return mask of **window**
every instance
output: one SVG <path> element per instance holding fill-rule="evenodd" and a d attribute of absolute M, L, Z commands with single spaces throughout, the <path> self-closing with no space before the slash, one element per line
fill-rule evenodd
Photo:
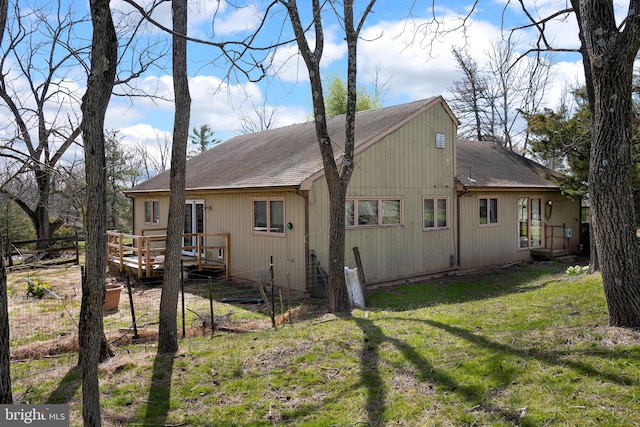
<path fill-rule="evenodd" d="M 423 203 L 423 225 L 424 230 L 429 230 L 446 229 L 448 226 L 448 198 L 424 198 Z"/>
<path fill-rule="evenodd" d="M 446 135 L 443 133 L 439 133 L 438 131 L 435 136 L 435 147 L 441 149 L 447 148 L 446 147 Z"/>
<path fill-rule="evenodd" d="M 402 224 L 402 200 L 390 198 L 372 199 L 347 199 L 345 205 L 345 227 L 385 226 L 397 226 Z"/>
<path fill-rule="evenodd" d="M 156 200 L 145 200 L 145 224 L 155 224 L 159 223 L 159 202 Z"/>
<path fill-rule="evenodd" d="M 284 199 L 253 199 L 253 233 L 264 234 L 284 235 Z"/>
<path fill-rule="evenodd" d="M 498 198 L 490 197 L 481 197 L 478 199 L 479 211 L 479 223 L 482 227 L 482 225 L 498 225 Z"/>
<path fill-rule="evenodd" d="M 542 198 L 518 198 L 519 238 L 519 248 L 521 249 L 541 247 L 543 243 Z"/>

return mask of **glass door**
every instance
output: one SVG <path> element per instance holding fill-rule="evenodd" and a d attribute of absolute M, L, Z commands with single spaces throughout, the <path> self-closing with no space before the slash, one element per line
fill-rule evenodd
<path fill-rule="evenodd" d="M 531 216 L 530 231 L 531 236 L 530 247 L 533 248 L 537 248 L 542 247 L 543 243 L 543 235 L 542 204 L 542 200 L 539 198 L 530 198 L 530 218 Z"/>
<path fill-rule="evenodd" d="M 183 241 L 183 254 L 195 256 L 197 255 L 197 245 L 198 243 L 196 233 L 204 233 L 204 201 L 198 200 L 187 200 L 185 206 L 184 236 Z"/>
<path fill-rule="evenodd" d="M 543 246 L 543 232 L 544 228 L 542 212 L 542 198 L 518 198 L 519 244 L 519 248 L 523 249 L 528 248 L 537 248 Z"/>

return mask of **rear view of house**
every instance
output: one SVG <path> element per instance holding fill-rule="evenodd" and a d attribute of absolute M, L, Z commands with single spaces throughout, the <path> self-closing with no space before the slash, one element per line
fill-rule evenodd
<path fill-rule="evenodd" d="M 346 205 L 346 265 L 355 266 L 352 248 L 358 247 L 367 283 L 407 279 L 424 275 L 530 259 L 532 250 L 543 249 L 550 243 L 543 226 L 553 223 L 573 227 L 578 211 L 576 205 L 562 196 L 547 170 L 514 154 L 505 155 L 505 151 L 493 145 L 456 141 L 457 121 L 442 97 L 435 97 L 410 103 L 357 113 L 355 169 L 348 190 Z M 250 280 L 269 281 L 271 266 L 276 285 L 309 292 L 329 257 L 329 204 L 327 187 L 313 121 L 232 138 L 187 162 L 185 233 L 219 234 L 228 236 L 228 244 L 222 249 L 201 252 L 200 257 L 225 260 L 230 276 Z M 165 172 L 127 191 L 134 201 L 134 234 L 161 234 L 166 227 L 170 172 Z M 336 158 L 339 163 L 344 143 L 344 116 L 329 118 L 328 124 Z M 529 177 L 524 171 L 534 168 L 536 181 L 526 184 Z M 494 174 L 495 179 L 480 179 L 483 173 Z M 195 239 L 185 243 L 185 248 L 195 248 Z M 577 240 L 571 237 L 567 249 L 575 247 Z M 504 168 L 506 159 L 512 159 L 508 170 Z M 504 171 L 512 178 L 500 178 Z"/>

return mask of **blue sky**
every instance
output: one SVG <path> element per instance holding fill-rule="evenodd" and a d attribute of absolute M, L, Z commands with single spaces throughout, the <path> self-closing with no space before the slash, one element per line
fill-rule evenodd
<path fill-rule="evenodd" d="M 436 95 L 447 96 L 449 87 L 458 76 L 450 51 L 451 46 L 467 46 L 481 65 L 492 40 L 500 39 L 503 10 L 507 20 L 504 25 L 510 27 L 525 21 L 517 3 L 507 4 L 503 1 L 481 0 L 471 17 L 466 33 L 454 32 L 435 38 L 427 25 L 432 16 L 432 2 L 405 0 L 379 0 L 367 20 L 359 44 L 359 80 L 362 85 L 371 84 L 377 73 L 379 81 L 388 83 L 384 105 L 392 105 Z M 276 125 L 281 126 L 309 120 L 311 107 L 308 80 L 304 63 L 296 53 L 296 45 L 279 48 L 274 57 L 274 67 L 263 82 L 252 83 L 240 78 L 225 78 L 225 68 L 212 66 L 209 62 L 219 54 L 216 48 L 190 43 L 188 48 L 192 103 L 191 125 L 209 124 L 216 132 L 216 137 L 225 140 L 239 133 L 239 114 L 250 115 L 255 104 L 278 108 L 275 114 Z M 132 102 L 117 98 L 112 101 L 107 123 L 108 129 L 118 129 L 126 140 L 154 140 L 159 133 L 171 132 L 173 107 L 169 102 L 153 102 L 141 98 Z M 209 39 L 215 30 L 214 40 L 230 39 L 247 33 L 260 19 L 260 3 L 238 10 L 229 7 L 218 11 L 214 22 L 216 0 L 208 0 L 190 4 L 190 36 Z M 328 19 L 325 29 L 325 56 L 322 62 L 325 75 L 345 75 L 346 48 L 336 22 Z M 554 107 L 565 84 L 577 84 L 583 81 L 580 58 L 575 54 L 554 57 L 554 85 L 549 94 L 549 106 Z M 435 12 L 447 28 L 453 28 L 468 11 L 472 3 L 463 1 L 436 2 Z M 136 82 L 139 86 L 154 89 L 170 97 L 172 82 L 168 70 L 158 70 Z M 570 21 L 551 27 L 551 38 L 563 43 L 563 47 L 577 47 L 577 32 L 575 22 Z M 268 37 L 275 39 L 277 34 L 290 34 L 289 23 L 283 19 L 285 13 L 281 10 L 268 21 Z M 535 4 L 539 13 L 564 7 L 564 2 L 538 0 Z M 169 7 L 156 12 L 153 17 L 170 27 Z M 532 34 L 522 31 L 517 36 L 524 50 Z M 115 2 L 112 7 L 127 9 L 126 4 Z M 308 9 L 310 1 L 300 1 L 301 8 Z"/>
<path fill-rule="evenodd" d="M 430 23 L 435 13 L 443 29 L 455 28 L 470 9 L 472 1 L 378 0 L 364 26 L 358 48 L 358 80 L 361 85 L 370 85 L 375 77 L 387 87 L 383 104 L 392 105 L 437 95 L 448 97 L 449 88 L 459 76 L 451 52 L 451 46 L 466 46 L 482 67 L 491 43 L 501 38 L 501 26 L 510 28 L 526 22 L 518 3 L 505 0 L 480 0 L 467 22 L 466 32 L 456 31 L 436 36 Z M 241 115 L 252 116 L 255 105 L 275 108 L 274 121 L 277 127 L 310 120 L 311 102 L 307 71 L 295 44 L 279 47 L 271 57 L 273 61 L 265 79 L 259 82 L 251 82 L 238 73 L 229 75 L 227 66 L 213 61 L 221 54 L 217 48 L 190 42 L 188 47 L 191 96 L 191 128 L 209 124 L 219 139 L 226 140 L 239 133 Z M 171 134 L 173 119 L 173 105 L 170 101 L 137 97 L 113 96 L 107 116 L 106 130 L 117 130 L 126 143 L 154 145 L 157 140 Z M 225 1 L 200 0 L 189 3 L 189 37 L 215 41 L 236 39 L 250 33 L 263 16 L 264 0 L 237 0 L 247 6 L 239 9 L 225 6 Z M 325 76 L 345 75 L 346 48 L 339 23 L 328 14 L 325 24 L 325 50 L 321 68 Z M 548 93 L 548 107 L 555 107 L 565 86 L 581 84 L 583 80 L 582 66 L 578 54 L 554 55 L 554 82 Z M 64 84 L 73 96 L 62 99 L 46 113 L 61 120 L 78 116 L 80 99 L 86 86 L 84 70 L 65 70 Z M 131 84 L 137 88 L 166 99 L 172 99 L 170 51 L 160 61 L 161 66 L 152 68 Z M 265 43 L 292 36 L 283 7 L 279 5 L 268 18 L 261 41 Z M 548 37 L 563 47 L 577 47 L 577 24 L 571 19 L 549 25 Z M 564 0 L 527 0 L 533 14 L 542 15 L 567 7 Z M 171 37 L 149 24 L 145 37 L 137 40 L 137 48 L 145 45 L 147 39 L 163 43 L 166 50 Z M 153 18 L 167 27 L 171 26 L 170 1 L 153 12 Z M 15 73 L 13 83 L 18 89 L 26 84 L 17 67 L 9 63 L 4 72 Z M 533 40 L 534 34 L 519 30 L 516 37 L 523 51 Z M 63 7 L 69 5 L 81 14 L 88 5 L 86 1 L 62 0 Z M 114 11 L 129 13 L 134 9 L 123 0 L 111 0 Z M 310 13 L 310 0 L 298 0 L 307 23 Z M 43 0 L 19 0 L 22 8 L 38 4 L 55 5 Z M 0 107 L 0 132 L 12 119 Z M 74 34 L 80 40 L 92 37 L 88 25 Z M 116 16 L 119 25 L 128 17 L 119 12 Z M 358 0 L 355 8 L 362 8 L 365 2 Z M 137 11 L 128 16 L 138 20 Z M 151 0 L 143 0 L 143 6 Z"/>

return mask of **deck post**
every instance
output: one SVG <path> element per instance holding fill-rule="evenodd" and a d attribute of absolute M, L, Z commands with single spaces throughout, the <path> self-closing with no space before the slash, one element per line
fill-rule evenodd
<path fill-rule="evenodd" d="M 225 265 L 226 279 L 229 279 L 230 273 L 229 271 L 230 267 L 230 234 L 226 232 L 226 250 Z"/>
<path fill-rule="evenodd" d="M 142 278 L 142 271 L 141 267 L 142 265 L 142 261 L 144 242 L 144 237 L 142 236 L 138 236 L 136 240 L 136 244 L 138 248 L 138 253 L 137 274 L 139 279 Z"/>
<path fill-rule="evenodd" d="M 196 237 L 197 239 L 197 246 L 198 266 L 198 271 L 202 271 L 202 241 L 204 237 L 202 233 L 197 233 Z"/>
<path fill-rule="evenodd" d="M 151 245 L 150 241 L 149 236 L 145 236 L 145 259 L 146 273 L 146 277 L 150 277 L 151 276 L 150 253 Z"/>
<path fill-rule="evenodd" d="M 123 239 L 123 235 L 121 232 L 119 235 L 119 258 L 120 266 L 119 271 L 122 272 L 124 271 L 124 254 Z"/>

